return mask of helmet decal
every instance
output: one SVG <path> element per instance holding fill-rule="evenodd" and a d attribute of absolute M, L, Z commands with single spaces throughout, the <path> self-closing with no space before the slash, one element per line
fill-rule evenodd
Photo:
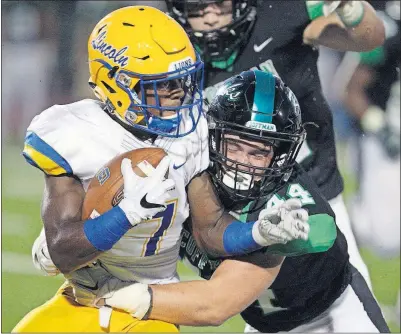
<path fill-rule="evenodd" d="M 185 57 L 187 58 L 173 62 L 169 64 L 168 71 L 171 72 L 181 70 L 190 67 L 192 64 L 193 66 L 193 60 L 190 58 L 192 57 Z"/>
<path fill-rule="evenodd" d="M 114 47 L 110 44 L 105 41 L 107 34 L 107 30 L 103 30 L 94 40 L 92 40 L 91 44 L 94 50 L 98 50 L 102 54 L 115 63 L 121 67 L 124 67 L 128 65 L 128 57 L 123 55 L 129 48 L 126 46 L 118 50 L 118 49 Z"/>
<path fill-rule="evenodd" d="M 247 127 L 259 130 L 276 132 L 276 128 L 275 124 L 263 122 L 256 121 L 250 120 L 252 121 L 247 121 L 245 125 Z"/>

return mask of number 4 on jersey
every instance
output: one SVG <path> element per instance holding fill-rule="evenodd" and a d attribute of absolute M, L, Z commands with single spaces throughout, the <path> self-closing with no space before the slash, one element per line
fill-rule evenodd
<path fill-rule="evenodd" d="M 313 198 L 310 193 L 306 190 L 299 184 L 298 183 L 296 184 L 291 184 L 288 189 L 287 191 L 287 195 L 291 198 L 297 198 L 301 200 L 302 205 L 315 204 L 315 202 Z"/>
<path fill-rule="evenodd" d="M 276 301 L 276 297 L 271 289 L 266 289 L 260 296 L 257 301 L 259 307 L 262 311 L 264 315 L 270 314 L 279 311 L 286 310 L 286 308 L 282 308 L 278 306 L 275 306 Z"/>
<path fill-rule="evenodd" d="M 315 202 L 311 194 L 306 190 L 298 183 L 294 184 L 290 184 L 287 190 L 286 196 L 289 198 L 297 198 L 301 200 L 302 205 L 310 205 L 315 204 Z M 282 204 L 285 202 L 286 198 L 281 196 L 277 194 L 275 194 L 268 202 L 265 208 L 269 208 L 277 206 Z"/>

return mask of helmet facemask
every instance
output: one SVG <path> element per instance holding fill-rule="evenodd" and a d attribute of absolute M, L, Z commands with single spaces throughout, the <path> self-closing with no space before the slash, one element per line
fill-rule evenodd
<path fill-rule="evenodd" d="M 236 202 L 255 200 L 266 198 L 273 192 L 277 191 L 289 178 L 295 163 L 295 160 L 305 135 L 303 130 L 293 134 L 275 132 L 251 129 L 247 127 L 214 119 L 209 118 L 210 130 L 209 129 L 210 151 L 210 159 L 212 163 L 211 173 L 215 183 L 230 197 L 231 201 Z M 235 140 L 240 145 L 248 145 L 252 147 L 253 143 L 256 149 L 263 148 L 264 154 L 268 154 L 270 159 L 269 165 L 257 166 L 254 164 L 241 162 L 230 157 L 228 141 L 235 144 Z"/>
<path fill-rule="evenodd" d="M 121 69 L 112 74 L 112 79 L 114 79 L 117 86 L 123 90 L 129 97 L 131 103 L 126 112 L 124 121 L 133 127 L 158 135 L 169 137 L 182 137 L 192 132 L 196 127 L 201 116 L 202 106 L 203 100 L 202 96 L 203 80 L 203 63 L 199 61 L 192 65 L 172 71 L 155 75 L 145 75 Z M 101 60 L 97 60 L 112 71 L 109 64 Z M 165 99 L 164 103 L 161 102 Z"/>

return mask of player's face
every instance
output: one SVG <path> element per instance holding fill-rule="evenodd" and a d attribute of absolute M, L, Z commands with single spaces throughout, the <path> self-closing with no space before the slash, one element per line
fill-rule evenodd
<path fill-rule="evenodd" d="M 189 13 L 188 21 L 194 31 L 208 31 L 221 28 L 231 23 L 232 21 L 232 0 L 226 0 L 221 3 L 210 4 L 202 9 L 195 9 Z"/>
<path fill-rule="evenodd" d="M 157 86 L 157 94 L 159 102 L 161 107 L 173 107 L 171 108 L 182 106 L 182 98 L 184 97 L 185 93 L 182 87 L 182 84 L 180 80 L 171 80 L 169 81 L 163 82 Z M 151 105 L 157 105 L 156 94 L 153 85 L 148 85 L 150 86 L 145 88 L 146 100 L 146 104 Z M 175 111 L 170 111 L 166 110 L 164 111 L 162 116 L 159 109 L 153 108 L 146 109 L 151 113 L 157 116 L 167 117 L 175 114 Z M 142 100 L 142 95 L 140 91 L 137 96 Z"/>
<path fill-rule="evenodd" d="M 232 135 L 226 135 L 224 140 L 224 144 L 223 148 L 226 152 L 225 154 L 229 159 L 234 160 L 239 163 L 248 165 L 259 168 L 267 168 L 270 164 L 273 157 L 273 146 L 268 146 L 264 143 L 254 141 L 250 141 L 242 139 L 238 136 Z M 237 169 L 248 172 L 252 172 L 249 167 L 239 165 Z M 255 179 L 256 182 L 259 179 Z"/>

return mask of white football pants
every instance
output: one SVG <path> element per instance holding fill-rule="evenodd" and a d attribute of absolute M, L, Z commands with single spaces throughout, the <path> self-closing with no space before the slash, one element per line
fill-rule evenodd
<path fill-rule="evenodd" d="M 388 157 L 383 150 L 382 146 L 376 138 L 372 136 L 365 136 L 361 143 L 362 147 L 362 159 L 363 169 L 361 181 L 359 198 L 350 205 L 350 214 L 352 218 L 353 225 L 352 226 L 359 244 L 370 249 L 377 255 L 384 258 L 391 258 L 400 255 L 400 158 L 393 160 Z"/>
<path fill-rule="evenodd" d="M 350 257 L 350 261 L 353 266 L 361 273 L 368 285 L 371 290 L 372 288 L 370 277 L 368 269 L 361 256 L 351 227 L 351 223 L 343 198 L 341 194 L 336 197 L 328 201 L 336 217 L 336 223 L 341 232 L 343 233 L 347 241 L 348 247 L 348 252 Z"/>

